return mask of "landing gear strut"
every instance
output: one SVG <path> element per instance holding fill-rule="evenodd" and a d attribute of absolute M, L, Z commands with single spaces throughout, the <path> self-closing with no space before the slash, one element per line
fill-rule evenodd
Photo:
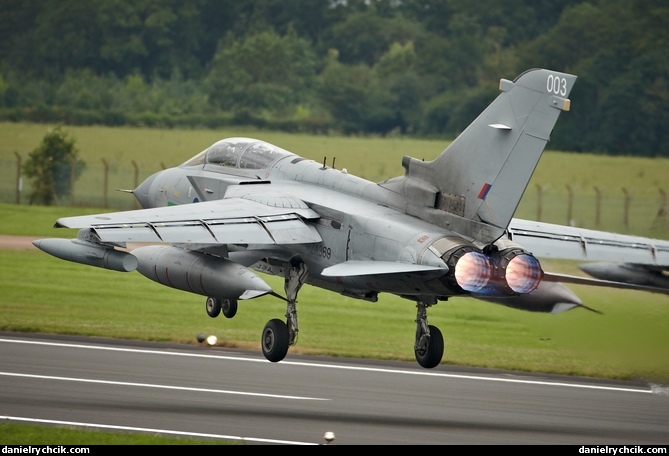
<path fill-rule="evenodd" d="M 308 274 L 306 263 L 300 262 L 291 267 L 285 280 L 284 287 L 287 300 L 286 319 L 285 323 L 279 319 L 272 319 L 265 326 L 262 333 L 261 342 L 262 350 L 265 357 L 272 362 L 278 362 L 285 358 L 289 347 L 295 345 L 299 331 L 296 306 L 298 291 L 305 282 Z"/>
<path fill-rule="evenodd" d="M 424 368 L 434 368 L 440 363 L 443 355 L 444 347 L 444 343 L 442 333 L 436 326 L 428 325 L 427 316 L 427 308 L 437 303 L 435 299 L 431 302 L 417 301 L 417 305 L 416 332 L 414 349 L 417 362 Z"/>

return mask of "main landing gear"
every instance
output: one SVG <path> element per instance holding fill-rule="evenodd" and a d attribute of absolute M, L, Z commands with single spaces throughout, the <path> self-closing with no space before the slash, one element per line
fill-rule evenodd
<path fill-rule="evenodd" d="M 284 283 L 287 305 L 286 309 L 285 322 L 278 318 L 268 321 L 262 332 L 261 341 L 262 352 L 266 359 L 272 362 L 278 362 L 284 359 L 290 346 L 296 345 L 299 330 L 296 306 L 298 292 L 307 279 L 308 273 L 306 264 L 300 261 L 293 263 L 288 271 Z M 427 309 L 437 303 L 436 298 L 423 298 L 417 301 L 416 331 L 414 347 L 415 357 L 420 366 L 427 368 L 433 368 L 440 364 L 444 350 L 444 341 L 441 331 L 435 326 L 428 324 Z M 215 318 L 221 313 L 228 318 L 235 317 L 237 310 L 237 300 L 208 297 L 206 301 L 206 311 L 210 317 Z"/>
<path fill-rule="evenodd" d="M 442 333 L 436 326 L 428 325 L 427 316 L 427 308 L 437 303 L 435 298 L 431 302 L 417 301 L 416 333 L 414 349 L 416 361 L 424 368 L 433 368 L 440 364 L 443 355 L 444 347 L 444 343 Z"/>
<path fill-rule="evenodd" d="M 286 320 L 285 324 L 281 319 L 272 319 L 265 326 L 262 333 L 261 342 L 262 351 L 267 360 L 273 362 L 277 362 L 284 359 L 290 346 L 294 345 L 297 341 L 297 336 L 299 331 L 296 308 L 297 296 L 299 290 L 306 280 L 308 275 L 306 263 L 300 262 L 292 265 L 288 273 L 284 285 L 287 301 Z"/>

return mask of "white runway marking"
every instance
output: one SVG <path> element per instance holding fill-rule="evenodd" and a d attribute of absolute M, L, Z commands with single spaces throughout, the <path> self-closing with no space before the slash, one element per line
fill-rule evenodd
<path fill-rule="evenodd" d="M 535 380 L 499 378 L 492 377 L 458 374 L 451 374 L 426 370 L 422 371 L 381 368 L 350 366 L 316 363 L 287 361 L 283 360 L 278 364 L 285 365 L 293 365 L 305 367 L 314 367 L 335 369 L 365 371 L 408 375 L 425 376 L 499 382 L 553 386 L 627 392 L 653 394 L 652 388 L 647 389 L 584 384 L 579 383 L 554 382 Z M 38 341 L 32 341 L 8 339 L 0 339 L 0 342 L 30 344 L 67 347 L 97 350 L 120 351 L 124 352 L 141 353 L 169 356 L 180 356 L 230 360 L 246 362 L 269 363 L 267 360 L 225 355 L 217 355 L 189 353 L 170 351 L 114 347 L 109 347 L 68 343 L 61 343 Z"/>
<path fill-rule="evenodd" d="M 155 433 L 188 437 L 221 439 L 246 442 L 254 442 L 274 444 L 307 445 L 318 445 L 315 443 L 258 438 L 226 435 L 202 433 L 175 431 L 163 429 L 144 428 L 88 423 L 41 419 L 0 415 L 0 419 L 43 424 L 52 424 L 70 426 L 76 426 L 89 428 L 121 430 L 126 431 Z"/>
<path fill-rule="evenodd" d="M 215 393 L 235 395 L 239 395 L 274 398 L 300 400 L 307 400 L 328 401 L 331 399 L 299 396 L 293 396 L 273 394 L 247 392 L 239 391 L 211 389 L 205 388 L 184 387 L 176 386 L 153 384 L 114 381 L 52 376 L 26 374 L 6 372 L 0 372 L 0 376 L 8 376 L 41 379 L 91 383 L 126 386 L 176 390 Z"/>

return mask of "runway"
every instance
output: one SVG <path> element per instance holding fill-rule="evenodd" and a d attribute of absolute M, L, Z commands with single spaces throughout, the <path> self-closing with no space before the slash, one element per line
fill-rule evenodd
<path fill-rule="evenodd" d="M 475 444 L 666 445 L 669 441 L 669 392 L 663 387 L 635 382 L 608 381 L 442 366 L 427 371 L 412 363 L 374 361 L 290 355 L 281 363 L 270 363 L 258 352 L 209 347 L 63 336 L 34 335 L 0 332 L 0 418 L 8 421 L 49 425 L 64 424 L 88 428 L 202 437 L 246 444 L 316 445 L 325 443 L 324 434 L 331 431 L 336 436 L 331 445 L 466 445 Z"/>

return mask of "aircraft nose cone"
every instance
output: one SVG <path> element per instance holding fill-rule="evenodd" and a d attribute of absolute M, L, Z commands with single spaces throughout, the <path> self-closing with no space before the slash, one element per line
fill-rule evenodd
<path fill-rule="evenodd" d="M 142 207 L 143 208 L 148 208 L 152 207 L 151 200 L 151 189 L 152 185 L 156 178 L 159 172 L 152 175 L 145 180 L 137 187 L 132 191 L 133 194 Z"/>

